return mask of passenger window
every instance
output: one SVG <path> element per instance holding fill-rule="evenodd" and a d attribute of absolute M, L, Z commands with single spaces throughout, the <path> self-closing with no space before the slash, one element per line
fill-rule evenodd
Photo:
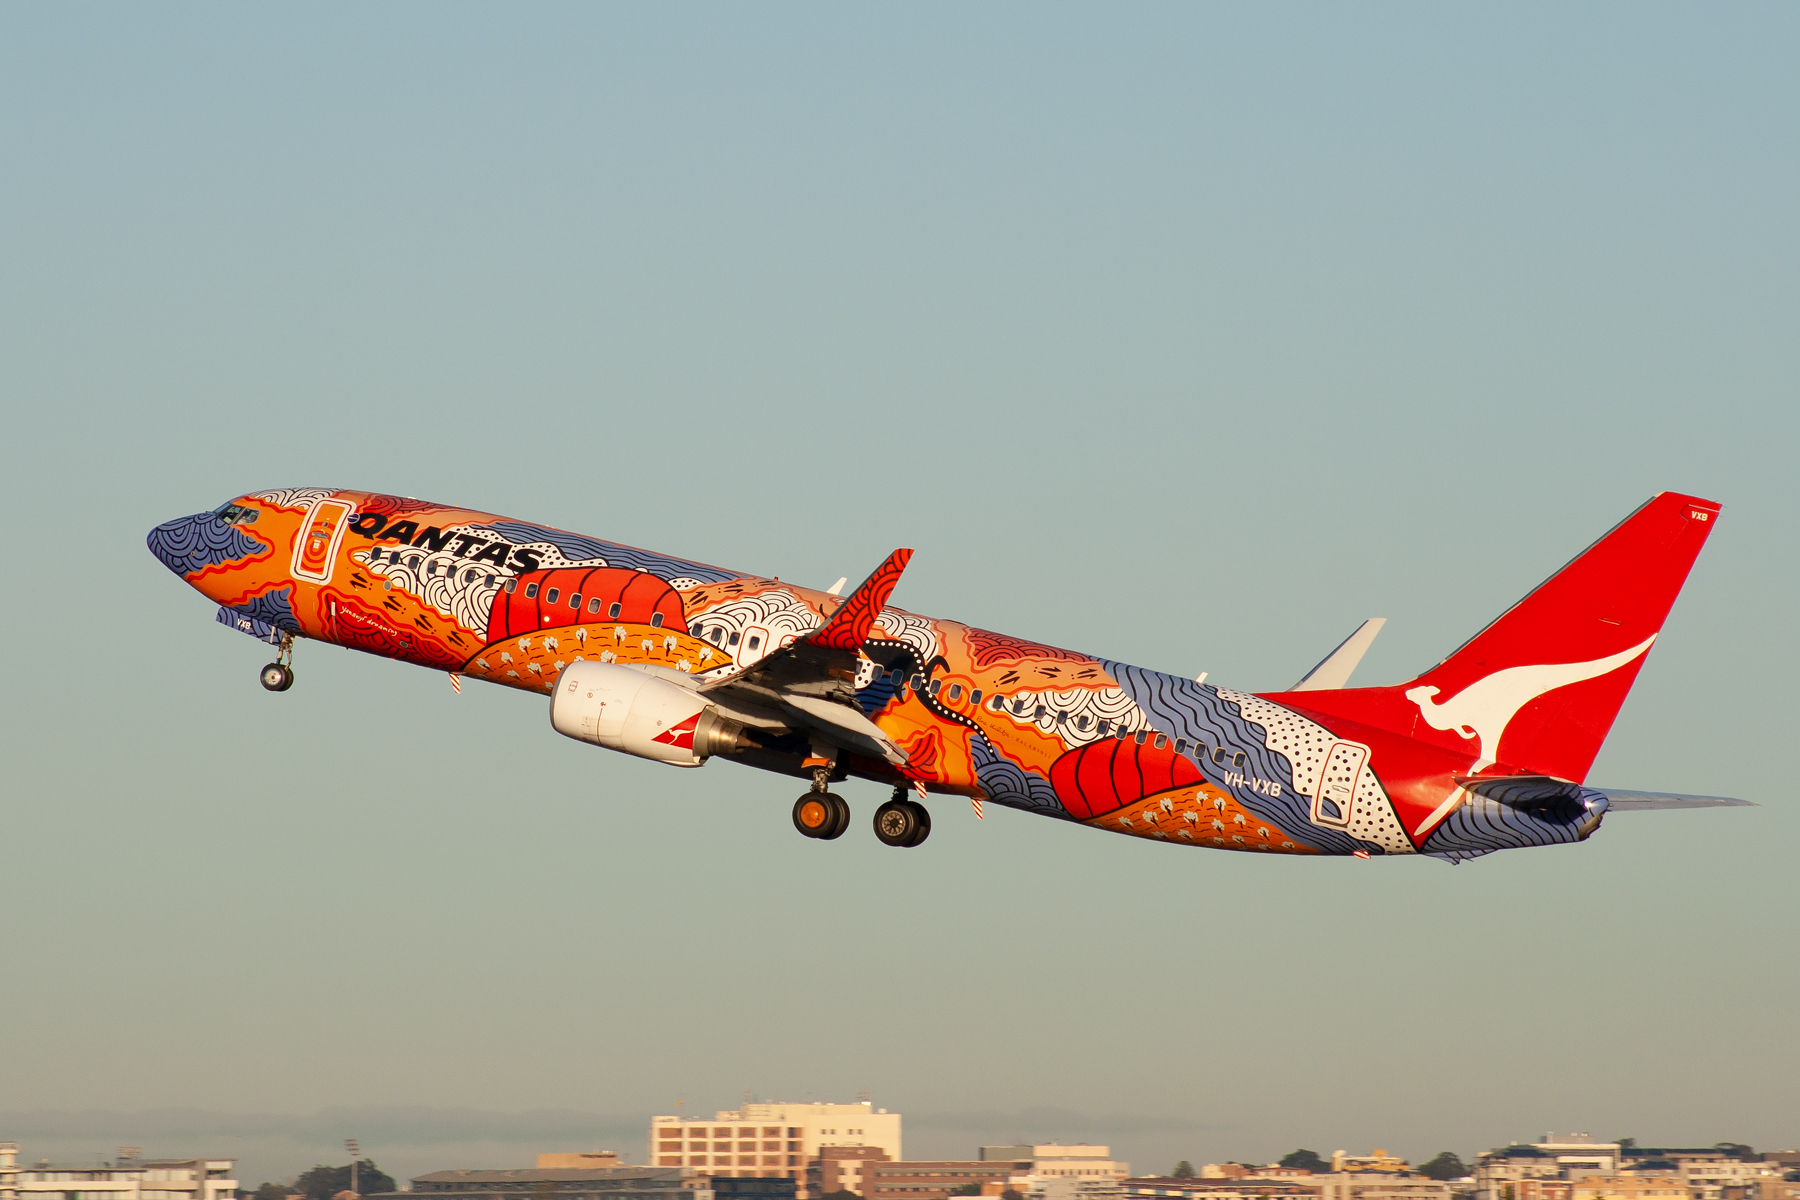
<path fill-rule="evenodd" d="M 538 592 L 539 585 L 535 581 L 526 585 L 525 594 L 526 598 L 535 598 Z"/>
<path fill-rule="evenodd" d="M 1004 706 L 1004 697 L 996 693 L 990 700 L 990 708 L 994 711 L 998 712 L 1003 710 Z"/>
<path fill-rule="evenodd" d="M 1048 711 L 1044 705 L 1038 704 L 1035 708 L 1033 716 L 1034 721 L 1039 722 L 1043 721 Z"/>
<path fill-rule="evenodd" d="M 589 600 L 588 611 L 591 614 L 597 614 L 601 607 L 602 602 L 600 597 L 594 597 Z"/>
<path fill-rule="evenodd" d="M 608 613 L 610 619 L 618 619 L 621 613 L 622 605 L 620 602 L 615 602 L 610 605 Z"/>
<path fill-rule="evenodd" d="M 942 679 L 938 680 L 932 680 L 929 686 L 930 693 L 934 696 L 937 696 L 942 686 Z"/>
<path fill-rule="evenodd" d="M 953 702 L 961 700 L 963 690 L 960 684 L 952 684 L 948 690 L 948 699 Z"/>
<path fill-rule="evenodd" d="M 1077 719 L 1077 730 L 1084 732 L 1088 729 L 1092 719 L 1089 715 L 1083 714 Z"/>
<path fill-rule="evenodd" d="M 1214 749 L 1212 756 L 1213 762 L 1220 764 L 1224 764 L 1226 757 L 1226 752 L 1225 748 L 1221 746 Z"/>
<path fill-rule="evenodd" d="M 971 694 L 970 699 L 971 705 L 979 707 L 982 701 L 983 694 L 981 689 L 974 689 Z"/>
<path fill-rule="evenodd" d="M 1186 746 L 1186 740 L 1183 738 L 1178 738 L 1174 744 L 1174 753 L 1179 754 L 1184 753 Z"/>
<path fill-rule="evenodd" d="M 1103 720 L 1097 723 L 1096 730 L 1097 737 L 1110 737 L 1110 723 Z"/>
<path fill-rule="evenodd" d="M 657 612 L 652 615 L 651 622 L 652 627 L 659 628 L 663 627 L 664 613 Z"/>
<path fill-rule="evenodd" d="M 759 649 L 761 644 L 761 640 L 760 636 L 751 636 L 748 641 L 747 648 L 751 651 L 755 651 Z"/>
<path fill-rule="evenodd" d="M 1055 722 L 1058 726 L 1065 724 L 1068 719 L 1068 712 L 1059 710 L 1056 715 Z"/>
<path fill-rule="evenodd" d="M 1168 740 L 1165 735 L 1159 734 L 1156 735 L 1153 746 L 1157 749 L 1163 749 L 1167 744 Z"/>
<path fill-rule="evenodd" d="M 571 593 L 568 603 L 569 608 L 579 610 L 582 598 L 579 593 Z"/>
<path fill-rule="evenodd" d="M 741 635 L 736 632 L 730 633 L 729 641 L 729 645 L 733 647 L 737 646 L 739 643 Z"/>
<path fill-rule="evenodd" d="M 1148 730 L 1140 730 L 1135 733 L 1134 740 L 1137 745 L 1144 745 L 1148 737 Z"/>
<path fill-rule="evenodd" d="M 516 578 L 508 578 L 505 584 L 505 589 L 506 593 L 511 594 L 515 592 L 517 582 Z"/>
<path fill-rule="evenodd" d="M 553 587 L 547 590 L 546 594 L 546 602 L 552 604 L 556 603 L 560 594 L 560 589 Z M 527 595 L 532 594 L 529 587 Z"/>

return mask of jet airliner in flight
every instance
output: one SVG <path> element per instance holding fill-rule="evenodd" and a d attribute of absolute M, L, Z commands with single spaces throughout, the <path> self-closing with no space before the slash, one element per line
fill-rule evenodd
<path fill-rule="evenodd" d="M 1289 690 L 1258 695 L 1056 648 L 889 606 L 912 551 L 896 550 L 849 596 L 728 570 L 488 513 L 370 492 L 304 487 L 258 492 L 155 527 L 147 543 L 159 560 L 219 607 L 217 620 L 280 648 L 261 681 L 273 693 L 292 686 L 294 642 L 306 637 L 405 662 L 546 697 L 553 729 L 584 742 L 686 768 L 720 757 L 810 781 L 791 814 L 800 834 L 830 840 L 846 831 L 851 810 L 830 784 L 854 776 L 894 787 L 873 818 L 882 843 L 917 847 L 929 834 L 931 793 L 1000 804 L 1135 837 L 1218 849 L 1300 855 L 1424 854 L 1454 863 L 1503 849 L 1586 840 L 1612 810 L 1744 804 L 1741 800 L 1588 787 L 1585 777 L 1720 511 L 1718 503 L 1662 492 L 1433 668 L 1393 687 L 1344 686 L 1381 622 L 1370 621 Z"/>

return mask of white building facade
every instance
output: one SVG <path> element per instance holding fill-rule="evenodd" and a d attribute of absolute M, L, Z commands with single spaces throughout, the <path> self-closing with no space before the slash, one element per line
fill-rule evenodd
<path fill-rule="evenodd" d="M 46 1160 L 22 1166 L 17 1162 L 17 1143 L 0 1142 L 0 1200 L 233 1200 L 239 1185 L 234 1176 L 235 1159 L 145 1160 L 123 1151 L 116 1160 L 82 1164 L 56 1164 Z"/>

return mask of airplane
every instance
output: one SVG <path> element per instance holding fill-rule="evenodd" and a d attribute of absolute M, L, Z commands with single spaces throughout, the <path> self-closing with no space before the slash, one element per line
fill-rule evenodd
<path fill-rule="evenodd" d="M 913 551 L 897 549 L 855 590 L 818 590 L 464 508 L 372 492 L 293 487 L 245 494 L 215 509 L 159 524 L 146 538 L 153 555 L 219 607 L 216 620 L 278 648 L 259 678 L 271 693 L 292 687 L 294 643 L 305 637 L 444 672 L 547 697 L 551 727 L 569 738 L 683 768 L 721 758 L 810 781 L 791 813 L 801 835 L 836 840 L 852 820 L 848 803 L 830 785 L 853 776 L 894 788 L 872 821 L 881 843 L 916 848 L 931 833 L 931 794 L 993 803 L 1151 841 L 1245 852 L 1360 857 L 1418 854 L 1457 864 L 1498 850 L 1585 841 L 1610 811 L 1742 805 L 1741 799 L 1588 787 L 1585 777 L 1722 508 L 1715 501 L 1661 492 L 1433 668 L 1396 686 L 1345 686 L 1382 622 L 1372 619 L 1285 692 L 1250 693 L 1060 649 L 889 606 Z"/>

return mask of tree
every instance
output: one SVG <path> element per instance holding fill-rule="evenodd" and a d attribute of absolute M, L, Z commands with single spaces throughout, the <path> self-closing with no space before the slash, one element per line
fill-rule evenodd
<path fill-rule="evenodd" d="M 981 1192 L 981 1185 L 977 1183 L 968 1183 L 949 1190 L 948 1196 L 979 1196 Z"/>
<path fill-rule="evenodd" d="M 297 1177 L 294 1190 L 313 1200 L 329 1200 L 338 1193 L 351 1190 L 351 1165 L 338 1166 L 318 1165 Z M 357 1193 L 365 1195 L 380 1192 L 398 1191 L 395 1179 L 380 1170 L 372 1160 L 364 1159 L 357 1162 Z"/>
<path fill-rule="evenodd" d="M 1746 1161 L 1755 1161 L 1761 1158 L 1750 1145 L 1739 1143 L 1721 1142 L 1715 1144 L 1714 1148 L 1729 1156 Z"/>
<path fill-rule="evenodd" d="M 1196 1177 L 1196 1172 L 1190 1161 L 1184 1159 L 1177 1163 L 1172 1172 L 1172 1178 L 1189 1179 Z"/>
<path fill-rule="evenodd" d="M 294 1191 L 292 1185 L 275 1182 L 264 1182 L 251 1193 L 251 1200 L 283 1200 Z"/>
<path fill-rule="evenodd" d="M 1417 1168 L 1419 1173 L 1433 1180 L 1444 1181 L 1461 1178 L 1469 1174 L 1467 1167 L 1454 1152 L 1442 1151 L 1434 1158 Z"/>
<path fill-rule="evenodd" d="M 1298 1149 L 1279 1159 L 1279 1165 L 1284 1168 L 1303 1170 L 1317 1174 L 1330 1173 L 1330 1164 L 1311 1149 Z"/>
<path fill-rule="evenodd" d="M 1001 1194 L 1001 1200 L 1025 1200 L 1023 1194 L 1009 1186 Z"/>

